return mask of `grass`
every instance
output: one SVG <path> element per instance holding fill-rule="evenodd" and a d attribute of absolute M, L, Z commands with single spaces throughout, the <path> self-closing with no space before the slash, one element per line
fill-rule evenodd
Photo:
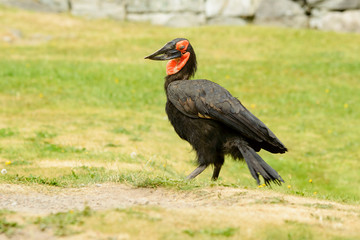
<path fill-rule="evenodd" d="M 0 7 L 0 158 L 0 168 L 7 169 L 7 174 L 0 176 L 0 183 L 37 184 L 64 187 L 73 187 L 106 182 L 118 182 L 131 184 L 137 187 L 164 187 L 183 190 L 215 186 L 226 186 L 253 189 L 258 188 L 244 164 L 227 159 L 218 182 L 210 182 L 211 169 L 207 170 L 192 183 L 183 180 L 194 168 L 194 155 L 189 145 L 178 137 L 167 120 L 164 109 L 165 99 L 163 84 L 166 63 L 145 61 L 143 57 L 155 51 L 168 41 L 178 37 L 187 37 L 197 52 L 199 70 L 195 78 L 207 78 L 224 86 L 235 96 L 240 98 L 243 104 L 269 126 L 289 149 L 285 155 L 274 155 L 261 151 L 261 156 L 282 175 L 287 184 L 280 187 L 274 186 L 272 191 L 356 204 L 360 202 L 359 182 L 360 134 L 359 80 L 360 76 L 360 35 L 255 26 L 227 27 L 168 28 L 137 23 L 127 23 L 108 20 L 88 20 L 65 15 L 41 14 Z M 303 223 L 289 222 L 286 229 L 278 232 L 265 226 L 258 231 L 259 236 L 269 239 L 317 239 L 317 233 L 324 238 L 328 237 L 319 226 L 314 227 Z M 221 226 L 213 222 L 197 228 L 184 226 L 176 233 L 185 238 L 239 237 L 243 231 L 230 223 Z M 273 204 L 284 203 L 282 198 L 266 198 L 260 204 Z M 22 38 L 17 38 L 11 33 L 14 29 L 22 32 Z M 12 229 L 11 223 L 3 221 L 4 229 Z M 115 214 L 136 216 L 115 210 Z M 12 42 L 3 41 L 5 36 L 11 36 Z M 172 235 L 163 234 L 163 239 L 170 239 Z M 323 208 L 328 206 L 316 205 L 310 207 Z"/>
<path fill-rule="evenodd" d="M 92 211 L 89 207 L 85 207 L 82 211 L 75 211 L 71 210 L 67 212 L 61 212 L 53 214 L 43 217 L 39 217 L 34 220 L 34 224 L 38 225 L 41 231 L 44 231 L 48 229 L 53 229 L 55 236 L 66 236 L 75 234 L 78 232 L 74 228 L 74 226 L 80 226 L 84 224 L 84 218 L 92 216 Z"/>
<path fill-rule="evenodd" d="M 192 237 L 196 237 L 195 236 L 200 234 L 207 235 L 214 237 L 218 237 L 221 236 L 225 237 L 229 237 L 233 236 L 236 230 L 237 229 L 233 228 L 229 227 L 230 228 L 220 229 L 212 229 L 214 228 L 208 229 L 202 229 L 197 231 L 189 230 L 184 230 L 183 232 L 188 235 Z"/>
<path fill-rule="evenodd" d="M 253 217 L 246 221 L 239 223 L 237 222 L 241 217 L 232 214 L 232 219 L 226 218 L 222 218 L 225 213 L 220 210 L 217 216 L 210 218 L 196 212 L 189 212 L 173 209 L 166 209 L 155 207 L 138 206 L 134 207 L 108 210 L 104 211 L 95 211 L 85 206 L 83 210 L 72 210 L 65 212 L 61 212 L 38 217 L 28 216 L 22 217 L 23 226 L 20 227 L 29 232 L 29 226 L 34 226 L 40 231 L 46 234 L 52 233 L 56 236 L 65 238 L 73 236 L 77 239 L 89 238 L 91 236 L 84 234 L 88 228 L 97 233 L 97 238 L 106 239 L 115 239 L 120 236 L 127 238 L 143 239 L 147 237 L 151 239 L 244 239 L 250 240 L 259 239 L 289 239 L 293 240 L 308 239 L 358 239 L 350 233 L 347 237 L 342 231 L 335 228 L 326 229 L 320 224 L 316 224 L 312 225 L 308 223 L 291 220 L 286 220 L 281 223 L 270 219 L 261 223 Z M 321 220 L 333 224 L 337 224 L 341 223 L 341 219 L 330 216 L 326 216 Z M 320 216 L 314 214 L 311 216 L 319 221 Z M 13 222 L 14 227 L 19 227 L 17 222 Z M 39 235 L 44 237 L 47 235 Z"/>
<path fill-rule="evenodd" d="M 116 179 L 115 175 L 130 176 L 141 171 L 145 176 L 158 178 L 148 181 L 149 186 L 158 185 L 167 185 L 167 178 L 179 183 L 193 168 L 194 154 L 187 143 L 179 139 L 166 119 L 164 108 L 165 99 L 163 88 L 164 63 L 144 61 L 142 57 L 152 52 L 174 37 L 185 36 L 189 38 L 198 54 L 199 69 L 197 77 L 210 79 L 226 87 L 273 130 L 290 150 L 286 155 L 277 155 L 261 152 L 262 156 L 282 175 L 286 182 L 285 187 L 274 187 L 275 191 L 347 202 L 359 202 L 360 196 L 357 187 L 360 150 L 359 145 L 359 84 L 359 35 L 288 29 L 256 27 L 208 27 L 175 29 L 131 23 L 122 23 L 105 20 L 90 21 L 65 15 L 39 14 L 3 8 L 1 12 L 0 36 L 11 36 L 12 28 L 22 32 L 23 37 L 10 42 L 0 41 L 0 101 L 2 105 L 0 127 L 0 156 L 3 162 L 10 161 L 14 164 L 6 166 L 9 176 L 1 176 L 0 182 L 16 182 L 20 179 L 33 179 L 35 183 L 48 182 L 37 180 L 51 176 L 68 178 L 72 172 L 71 167 L 61 166 L 62 161 L 69 160 L 79 162 L 79 167 L 95 162 L 105 167 L 110 162 L 121 167 L 113 171 L 93 170 L 104 175 L 101 181 Z M 220 182 L 241 187 L 257 188 L 245 166 L 227 159 Z M 62 169 L 60 175 L 54 166 L 45 169 L 40 166 L 43 161 L 52 162 Z M 209 169 L 199 179 L 196 184 L 206 184 L 211 174 Z M 122 167 L 120 163 L 127 163 L 138 168 Z M 71 186 L 74 178 L 59 186 Z M 136 152 L 139 157 L 131 158 L 131 152 Z M 128 182 L 133 182 L 128 176 Z"/>
<path fill-rule="evenodd" d="M 21 225 L 14 221 L 11 221 L 7 220 L 7 216 L 12 215 L 13 213 L 13 212 L 6 210 L 1 209 L 0 212 L 0 234 L 4 234 L 8 237 L 10 237 L 14 234 L 16 230 L 22 227 Z"/>
<path fill-rule="evenodd" d="M 7 218 L 0 218 L 0 234 L 4 234 L 8 236 L 11 236 L 18 227 L 19 229 L 19 227 L 18 223 L 14 222 L 9 222 L 5 219 Z"/>

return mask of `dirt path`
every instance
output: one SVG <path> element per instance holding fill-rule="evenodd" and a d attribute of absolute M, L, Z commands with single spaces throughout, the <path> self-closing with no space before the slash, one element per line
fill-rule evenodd
<path fill-rule="evenodd" d="M 34 187 L 18 185 L 2 184 L 0 188 L 0 209 L 7 209 L 21 213 L 36 215 L 40 215 L 76 209 L 83 209 L 85 205 L 95 210 L 102 210 L 142 205 L 149 205 L 177 211 L 191 212 L 195 209 L 200 209 L 207 214 L 220 214 L 247 219 L 253 219 L 255 223 L 271 219 L 275 222 L 289 221 L 289 220 L 322 225 L 343 231 L 354 231 L 360 224 L 360 206 L 342 204 L 334 202 L 293 196 L 276 193 L 269 190 L 249 190 L 219 187 L 190 191 L 177 191 L 165 189 L 134 188 L 120 184 L 100 184 L 88 187 L 78 188 L 61 188 L 38 186 Z M 330 217 L 338 221 L 325 221 Z"/>
<path fill-rule="evenodd" d="M 301 212 L 306 212 L 313 209 L 333 211 L 334 210 L 345 213 L 351 212 L 360 214 L 360 207 L 353 205 L 347 205 L 334 202 L 275 193 L 269 190 L 250 190 L 222 187 L 217 187 L 192 191 L 181 191 L 169 190 L 161 188 L 156 189 L 146 188 L 134 188 L 126 185 L 118 184 L 98 184 L 93 186 L 80 188 L 60 188 L 39 186 L 35 187 L 7 184 L 2 184 L 0 187 L 0 208 L 20 212 L 35 214 L 44 214 L 79 209 L 83 209 L 85 205 L 96 210 L 102 210 L 114 208 L 123 208 L 138 205 L 154 205 L 166 208 L 177 209 L 175 208 L 216 207 L 247 207 L 254 205 L 272 204 L 281 209 L 287 209 L 276 215 L 288 215 L 287 211 L 294 208 Z"/>

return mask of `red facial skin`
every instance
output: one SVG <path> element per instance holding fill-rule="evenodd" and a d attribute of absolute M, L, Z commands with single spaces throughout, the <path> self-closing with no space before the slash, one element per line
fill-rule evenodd
<path fill-rule="evenodd" d="M 187 40 L 181 40 L 183 41 L 179 41 L 176 45 L 176 49 L 180 51 L 182 54 L 183 55 L 179 58 L 170 60 L 167 64 L 166 69 L 166 71 L 167 75 L 171 75 L 176 73 L 178 72 L 184 67 L 190 56 L 190 53 L 186 51 L 188 47 L 189 43 Z"/>

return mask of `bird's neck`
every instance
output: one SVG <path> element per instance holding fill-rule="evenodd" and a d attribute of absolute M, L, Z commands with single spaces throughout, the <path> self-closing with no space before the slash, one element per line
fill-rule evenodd
<path fill-rule="evenodd" d="M 181 70 L 174 74 L 168 75 L 165 78 L 165 85 L 164 83 L 165 92 L 167 92 L 167 89 L 170 83 L 175 81 L 184 80 L 190 80 L 191 77 L 194 76 L 197 69 L 197 65 L 195 53 L 192 53 L 191 57 L 190 58 L 187 62 L 186 64 Z"/>
<path fill-rule="evenodd" d="M 165 91 L 167 91 L 168 85 L 172 82 L 182 80 L 189 80 L 191 76 L 192 75 L 186 74 L 181 74 L 181 71 L 177 73 L 172 75 L 168 75 L 165 77 L 165 81 L 164 85 Z"/>

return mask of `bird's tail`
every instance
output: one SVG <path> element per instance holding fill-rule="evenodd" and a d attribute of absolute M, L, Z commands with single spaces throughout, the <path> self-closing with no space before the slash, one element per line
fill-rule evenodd
<path fill-rule="evenodd" d="M 256 153 L 254 149 L 253 149 L 249 146 L 247 144 L 241 143 L 242 144 L 238 144 L 238 148 L 243 156 L 246 162 L 248 167 L 251 174 L 256 180 L 259 185 L 260 185 L 259 174 L 263 177 L 266 185 L 270 185 L 271 181 L 279 185 L 284 181 L 278 173 L 269 165 Z"/>

